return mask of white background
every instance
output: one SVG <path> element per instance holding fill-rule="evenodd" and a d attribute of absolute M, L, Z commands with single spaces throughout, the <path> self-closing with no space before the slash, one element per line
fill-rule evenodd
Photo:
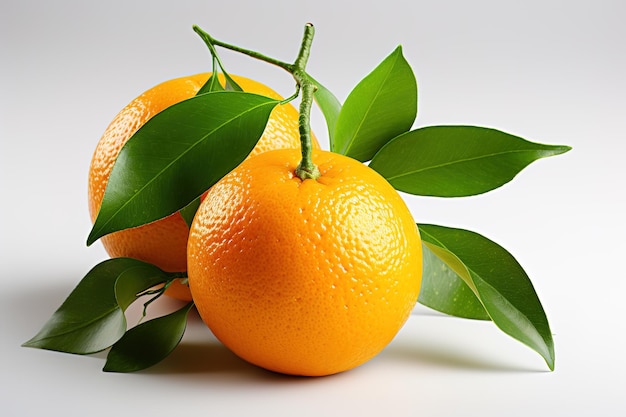
<path fill-rule="evenodd" d="M 0 402 L 5 416 L 164 415 L 280 415 L 569 416 L 623 416 L 626 412 L 625 314 L 624 227 L 626 52 L 626 7 L 622 1 L 420 1 L 342 2 L 338 0 L 292 1 L 48 1 L 9 0 L 0 5 L 0 211 Z M 211 69 L 209 54 L 190 27 L 196 23 L 218 38 L 289 61 L 295 57 L 305 22 L 313 22 L 317 30 L 308 70 L 343 101 L 353 86 L 400 43 L 418 78 L 420 107 L 416 125 L 467 124 L 493 127 L 539 142 L 573 146 L 568 154 L 536 162 L 505 187 L 479 197 L 448 200 L 406 197 L 417 221 L 465 228 L 482 233 L 511 251 L 529 273 L 550 320 L 556 347 L 556 371 L 551 373 L 538 355 L 497 330 L 492 323 L 452 319 L 418 308 L 393 343 L 374 360 L 352 371 L 325 378 L 290 378 L 269 373 L 243 363 L 218 344 L 199 321 L 193 318 L 181 346 L 165 362 L 147 371 L 128 375 L 102 373 L 104 354 L 87 358 L 19 347 L 36 332 L 85 273 L 106 256 L 100 245 L 84 246 L 91 225 L 87 214 L 86 177 L 92 150 L 109 121 L 133 97 L 163 80 Z M 224 51 L 223 58 L 232 73 L 250 76 L 271 85 L 284 95 L 291 95 L 294 81 L 279 70 Z M 316 112 L 313 128 L 325 142 L 325 126 Z"/>

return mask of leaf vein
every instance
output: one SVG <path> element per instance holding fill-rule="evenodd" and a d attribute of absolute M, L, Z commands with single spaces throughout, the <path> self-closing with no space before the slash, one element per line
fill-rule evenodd
<path fill-rule="evenodd" d="M 121 311 L 121 308 L 119 306 L 106 311 L 102 314 L 95 317 L 87 321 L 78 322 L 78 323 L 67 330 L 63 332 L 59 332 L 48 335 L 48 336 L 32 340 L 32 342 L 42 342 L 53 339 L 76 332 L 86 328 L 106 318 L 117 311 Z"/>
<path fill-rule="evenodd" d="M 383 81 L 379 85 L 379 87 L 373 97 L 369 104 L 352 136 L 343 148 L 342 153 L 345 155 L 352 146 L 364 124 L 365 120 L 367 120 L 367 116 L 370 112 L 377 98 L 380 96 L 384 86 L 391 75 L 397 63 L 398 57 L 396 59 L 387 72 L 385 76 Z"/>
<path fill-rule="evenodd" d="M 442 168 L 456 164 L 480 160 L 494 157 L 502 155 L 518 153 L 531 152 L 536 152 L 533 150 L 522 149 L 520 150 L 512 150 L 481 155 L 476 157 L 466 158 L 456 160 L 444 163 L 437 164 L 422 168 L 404 172 L 396 175 L 390 176 L 386 176 L 387 180 L 392 180 L 408 176 L 414 175 L 418 173 L 424 172 L 435 169 Z"/>

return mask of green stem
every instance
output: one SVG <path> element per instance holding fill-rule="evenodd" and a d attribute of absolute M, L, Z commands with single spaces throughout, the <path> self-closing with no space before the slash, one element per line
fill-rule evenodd
<path fill-rule="evenodd" d="M 316 88 L 305 70 L 308 59 L 310 54 L 310 50 L 314 34 L 314 26 L 308 22 L 305 28 L 302 44 L 297 58 L 294 64 L 292 75 L 300 87 L 302 92 L 302 96 L 300 106 L 299 125 L 299 129 L 301 144 L 302 159 L 295 171 L 296 175 L 303 180 L 308 179 L 317 179 L 320 175 L 319 168 L 312 162 L 312 141 L 310 125 L 310 116 L 313 100 L 313 95 Z"/>
<path fill-rule="evenodd" d="M 264 55 L 257 52 L 223 42 L 214 38 L 196 25 L 194 25 L 193 29 L 206 43 L 213 54 L 216 55 L 216 52 L 213 46 L 218 46 L 258 59 L 277 66 L 291 72 L 291 65 L 289 64 Z"/>
<path fill-rule="evenodd" d="M 317 179 L 320 175 L 319 168 L 312 162 L 312 141 L 310 125 L 310 116 L 314 93 L 316 88 L 306 71 L 307 64 L 314 35 L 314 26 L 310 23 L 306 23 L 300 50 L 293 65 L 267 56 L 254 51 L 243 48 L 220 41 L 214 38 L 194 24 L 193 30 L 199 34 L 209 47 L 212 54 L 216 57 L 215 45 L 219 46 L 277 66 L 292 74 L 302 94 L 300 106 L 299 125 L 302 158 L 294 174 L 303 180 L 308 179 Z"/>

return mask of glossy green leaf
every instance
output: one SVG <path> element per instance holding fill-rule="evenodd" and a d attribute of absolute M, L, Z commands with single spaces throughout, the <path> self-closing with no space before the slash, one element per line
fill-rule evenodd
<path fill-rule="evenodd" d="M 337 98 L 326 88 L 316 80 L 310 77 L 316 87 L 316 90 L 314 94 L 314 99 L 324 116 L 328 128 L 330 149 L 334 149 L 334 132 L 336 127 L 337 119 L 341 110 L 341 104 Z"/>
<path fill-rule="evenodd" d="M 385 145 L 374 157 L 369 166 L 385 177 L 397 190 L 418 195 L 445 197 L 457 197 L 481 194 L 499 187 L 510 181 L 524 168 L 538 159 L 560 154 L 569 151 L 571 147 L 539 144 L 494 129 L 469 126 L 433 126 L 418 129 L 402 134 Z"/>
<path fill-rule="evenodd" d="M 186 306 L 172 313 L 140 324 L 128 330 L 120 340 L 114 344 L 109 353 L 103 370 L 109 372 L 133 372 L 145 369 L 158 363 L 170 354 L 179 343 L 185 331 L 188 313 L 194 304 L 189 302 Z"/>
<path fill-rule="evenodd" d="M 554 345 L 547 318 L 532 283 L 523 269 L 512 255 L 496 243 L 474 232 L 466 230 L 433 225 L 419 224 L 419 229 L 424 244 L 438 257 L 450 267 L 473 291 L 494 323 L 504 332 L 538 352 L 545 360 L 550 369 L 554 370 Z"/>
<path fill-rule="evenodd" d="M 145 224 L 167 216 L 185 207 L 244 160 L 254 147 L 261 136 L 271 112 L 278 101 L 258 95 L 241 92 L 215 92 L 199 95 L 169 107 L 157 114 L 138 130 L 123 147 L 113 167 L 104 195 L 102 205 L 88 239 L 88 244 L 107 234 L 120 230 Z"/>
<path fill-rule="evenodd" d="M 209 77 L 207 81 L 200 89 L 196 95 L 204 94 L 204 93 L 220 91 L 225 91 L 225 89 L 222 85 L 219 80 L 219 74 L 217 70 L 217 58 L 213 56 L 213 71 Z M 180 210 L 181 215 L 185 221 L 188 227 L 190 227 L 194 216 L 200 204 L 200 199 L 199 197 Z"/>
<path fill-rule="evenodd" d="M 153 265 L 129 258 L 115 258 L 103 262 L 94 267 L 80 282 L 37 334 L 22 346 L 80 354 L 89 354 L 108 348 L 122 336 L 126 330 L 125 310 L 136 298 L 136 293 L 168 280 L 168 275 Z"/>
<path fill-rule="evenodd" d="M 412 69 L 403 56 L 401 47 L 399 47 L 384 60 L 354 88 L 347 98 L 340 112 L 337 120 L 332 151 L 349 156 L 361 161 L 369 161 L 383 145 L 393 138 L 409 130 L 412 126 L 415 120 L 417 112 L 417 84 Z"/>
<path fill-rule="evenodd" d="M 438 311 L 453 316 L 472 319 L 489 320 L 491 319 L 476 296 L 469 287 L 452 268 L 438 257 L 434 252 L 429 249 L 428 245 L 423 244 L 423 272 L 421 289 L 418 300 L 421 304 Z"/>

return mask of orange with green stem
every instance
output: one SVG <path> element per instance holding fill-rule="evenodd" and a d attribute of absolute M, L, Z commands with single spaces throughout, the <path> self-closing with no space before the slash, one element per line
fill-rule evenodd
<path fill-rule="evenodd" d="M 362 163 L 342 155 L 312 149 L 309 120 L 314 86 L 305 70 L 313 34 L 313 26 L 307 24 L 301 50 L 293 65 L 273 60 L 256 53 L 222 43 L 203 34 L 211 43 L 240 51 L 280 66 L 294 75 L 302 94 L 300 109 L 300 128 L 301 150 L 272 151 L 250 158 L 215 184 L 207 194 L 192 223 L 188 246 L 189 283 L 195 304 L 202 318 L 218 339 L 243 359 L 269 370 L 288 374 L 316 376 L 341 372 L 364 363 L 380 352 L 392 339 L 407 319 L 418 297 L 422 272 L 421 243 L 417 227 L 404 201 L 385 179 Z"/>

